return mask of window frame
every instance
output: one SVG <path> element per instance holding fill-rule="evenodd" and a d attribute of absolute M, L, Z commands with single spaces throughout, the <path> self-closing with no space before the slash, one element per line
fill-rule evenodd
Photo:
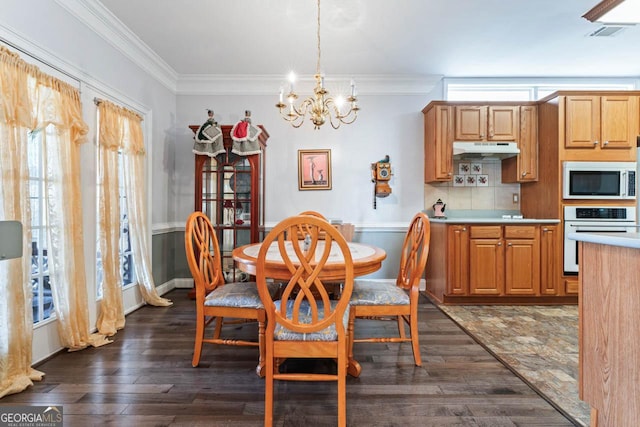
<path fill-rule="evenodd" d="M 563 90 L 638 90 L 639 81 L 634 78 L 445 78 L 443 84 L 443 91 L 444 99 L 450 101 L 506 101 L 505 97 L 492 96 L 492 92 L 496 94 L 512 91 L 524 91 L 530 94 L 529 99 L 508 99 L 508 101 L 536 101 L 543 98 L 556 91 Z M 461 95 L 451 96 L 455 92 L 462 94 L 466 92 L 470 94 L 484 94 L 483 98 L 474 95 L 465 100 Z"/>

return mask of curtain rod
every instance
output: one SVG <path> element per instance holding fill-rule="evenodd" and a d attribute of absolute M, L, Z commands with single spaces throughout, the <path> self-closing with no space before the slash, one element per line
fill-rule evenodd
<path fill-rule="evenodd" d="M 0 36 L 0 41 L 5 44 L 18 51 L 40 62 L 74 80 L 79 84 L 83 83 L 79 78 L 60 68 L 24 49 L 20 47 Z"/>

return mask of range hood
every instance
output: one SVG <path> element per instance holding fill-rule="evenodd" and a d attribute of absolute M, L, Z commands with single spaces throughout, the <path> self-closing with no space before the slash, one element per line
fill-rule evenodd
<path fill-rule="evenodd" d="M 520 152 L 516 142 L 481 142 L 453 141 L 453 157 L 456 159 L 502 159 L 517 156 Z"/>

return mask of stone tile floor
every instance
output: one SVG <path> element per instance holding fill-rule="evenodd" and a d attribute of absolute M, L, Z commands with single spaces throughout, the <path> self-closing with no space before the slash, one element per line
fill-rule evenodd
<path fill-rule="evenodd" d="M 590 407 L 578 398 L 578 307 L 574 305 L 555 306 L 455 306 L 437 305 L 443 311 L 500 360 L 514 371 L 560 411 L 571 418 L 579 425 L 589 426 Z"/>

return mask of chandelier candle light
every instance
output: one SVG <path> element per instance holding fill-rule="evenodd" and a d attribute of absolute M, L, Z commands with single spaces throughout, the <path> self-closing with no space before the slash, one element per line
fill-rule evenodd
<path fill-rule="evenodd" d="M 324 76 L 320 71 L 321 50 L 320 45 L 320 0 L 317 0 L 317 65 L 316 69 L 314 95 L 305 99 L 298 106 L 294 105 L 298 97 L 294 90 L 295 75 L 291 73 L 289 77 L 290 84 L 289 92 L 286 96 L 289 104 L 289 110 L 283 101 L 284 95 L 284 89 L 280 89 L 279 101 L 276 105 L 280 112 L 281 116 L 295 128 L 299 128 L 303 124 L 308 112 L 310 120 L 314 123 L 314 129 L 319 129 L 327 120 L 327 116 L 333 128 L 338 129 L 341 124 L 352 124 L 356 119 L 359 108 L 357 104 L 355 81 L 351 80 L 351 93 L 346 99 L 339 97 L 333 98 L 329 96 L 325 87 Z M 350 108 L 343 112 L 343 107 L 346 103 Z"/>

